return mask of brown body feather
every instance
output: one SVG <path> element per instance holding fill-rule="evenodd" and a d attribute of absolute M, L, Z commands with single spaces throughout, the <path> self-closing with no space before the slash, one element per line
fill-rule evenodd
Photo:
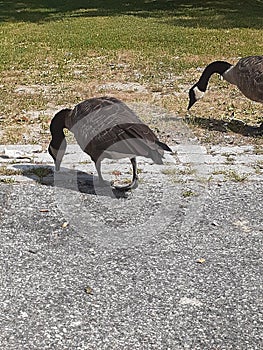
<path fill-rule="evenodd" d="M 131 159 L 133 170 L 133 178 L 132 183 L 123 189 L 135 188 L 137 180 L 136 167 L 136 156 L 141 156 L 151 158 L 156 164 L 163 164 L 162 159 L 165 151 L 173 152 L 166 144 L 160 142 L 152 130 L 138 118 L 136 114 L 125 104 L 121 101 L 112 97 L 101 97 L 99 98 L 92 98 L 82 102 L 73 109 L 66 109 L 59 112 L 55 115 L 51 123 L 50 130 L 52 135 L 52 139 L 49 146 L 49 151 L 55 162 L 58 171 L 66 148 L 66 142 L 63 128 L 69 129 L 74 135 L 79 145 L 83 151 L 90 155 L 96 166 L 100 180 L 103 181 L 100 168 L 101 162 L 104 158 L 110 158 L 117 159 L 127 157 Z"/>
<path fill-rule="evenodd" d="M 102 97 L 87 100 L 77 105 L 68 116 L 65 121 L 66 127 L 73 132 L 76 139 L 83 151 L 89 154 L 95 163 L 105 152 L 105 158 L 118 158 L 117 153 L 124 156 L 125 154 L 129 157 L 134 156 L 142 156 L 152 158 L 152 152 L 156 154 L 154 161 L 157 160 L 159 164 L 164 153 L 162 147 L 156 143 L 158 139 L 151 129 L 139 119 L 135 113 L 125 104 L 119 100 L 111 97 Z"/>
<path fill-rule="evenodd" d="M 250 99 L 257 102 L 263 103 L 263 56 L 251 56 L 240 59 L 237 64 L 223 74 L 224 79 L 233 84 L 235 84 L 244 95 L 245 96 Z"/>

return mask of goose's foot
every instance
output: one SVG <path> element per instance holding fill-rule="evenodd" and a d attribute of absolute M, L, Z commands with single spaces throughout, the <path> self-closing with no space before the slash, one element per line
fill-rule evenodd
<path fill-rule="evenodd" d="M 118 186 L 111 183 L 110 186 L 111 189 L 119 191 L 128 191 L 137 188 L 138 186 L 137 166 L 136 159 L 135 157 L 134 157 L 130 159 L 132 166 L 133 173 L 132 177 L 132 181 L 130 184 L 121 186 Z M 109 182 L 105 181 L 102 176 L 101 169 L 101 161 L 99 160 L 96 161 L 95 164 L 99 179 L 99 185 L 102 187 L 109 187 Z"/>
<path fill-rule="evenodd" d="M 133 179 L 131 183 L 127 185 L 119 186 L 115 185 L 111 185 L 111 188 L 115 190 L 122 191 L 128 191 L 134 189 L 136 189 L 138 186 L 138 176 L 136 175 Z"/>

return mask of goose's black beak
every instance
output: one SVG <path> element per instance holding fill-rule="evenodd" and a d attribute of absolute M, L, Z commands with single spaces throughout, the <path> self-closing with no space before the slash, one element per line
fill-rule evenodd
<path fill-rule="evenodd" d="M 196 101 L 192 102 L 189 102 L 187 109 L 189 111 L 193 105 L 194 105 Z"/>
<path fill-rule="evenodd" d="M 191 100 L 188 105 L 187 110 L 189 111 L 192 106 L 194 103 L 195 102 L 191 103 Z"/>
<path fill-rule="evenodd" d="M 63 156 L 64 156 L 65 150 L 63 149 L 58 150 L 54 149 L 50 144 L 48 150 L 49 153 L 52 157 L 54 161 L 55 169 L 55 171 L 59 171 Z"/>
<path fill-rule="evenodd" d="M 60 171 L 60 168 L 61 162 L 56 161 L 55 164 L 55 171 Z"/>

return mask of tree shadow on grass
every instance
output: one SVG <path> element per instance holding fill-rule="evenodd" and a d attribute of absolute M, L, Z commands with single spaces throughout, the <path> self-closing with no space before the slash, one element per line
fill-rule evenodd
<path fill-rule="evenodd" d="M 118 16 L 121 15 L 129 15 L 141 17 L 154 17 L 175 26 L 190 27 L 221 28 L 253 28 L 262 29 L 262 21 L 263 5 L 262 1 L 256 1 L 252 2 L 241 0 L 237 2 L 234 0 L 213 1 L 203 0 L 190 0 L 186 1 L 162 0 L 149 1 L 133 0 L 125 2 L 121 0 L 106 1 L 98 0 L 64 0 L 29 0 L 19 1 L 12 0 L 0 2 L 0 21 L 23 22 L 31 22 L 40 23 L 46 21 L 55 21 L 70 17 Z"/>

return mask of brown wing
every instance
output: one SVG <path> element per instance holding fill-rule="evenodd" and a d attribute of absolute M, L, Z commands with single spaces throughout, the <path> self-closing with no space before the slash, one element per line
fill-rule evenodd
<path fill-rule="evenodd" d="M 102 97 L 100 98 L 94 98 L 84 101 L 76 106 L 71 113 L 70 119 L 68 122 L 68 127 L 74 134 L 77 141 L 83 150 L 89 143 L 92 140 L 96 137 L 101 137 L 105 135 L 105 131 L 109 131 L 118 125 L 126 123 L 135 124 L 142 124 L 142 123 L 135 113 L 126 105 L 118 99 L 107 97 Z"/>
<path fill-rule="evenodd" d="M 240 60 L 235 67 L 236 71 L 236 75 L 238 80 L 238 84 L 237 85 L 242 93 L 247 97 L 252 100 L 263 103 L 263 56 L 250 56 Z"/>
<path fill-rule="evenodd" d="M 157 145 L 158 139 L 150 128 L 142 122 L 132 110 L 125 104 L 119 100 L 111 97 L 104 97 L 100 98 L 95 98 L 87 100 L 81 103 L 74 108 L 67 123 L 67 125 L 74 134 L 77 141 L 82 149 L 87 152 L 95 161 L 101 153 L 107 149 L 109 149 L 113 152 L 130 155 L 131 154 L 145 156 L 147 157 L 151 151 L 158 151 L 159 154 L 163 154 L 162 147 Z"/>
<path fill-rule="evenodd" d="M 118 125 L 106 130 L 95 136 L 87 146 L 85 151 L 92 156 L 96 160 L 105 150 L 110 157 L 110 153 L 116 152 L 120 154 L 130 156 L 130 155 L 137 156 L 152 157 L 152 152 L 158 152 L 161 156 L 164 153 L 162 149 L 156 142 L 158 142 L 158 139 L 148 126 L 144 124 L 138 124 L 127 123 Z M 114 158 L 114 155 L 111 156 Z"/>

